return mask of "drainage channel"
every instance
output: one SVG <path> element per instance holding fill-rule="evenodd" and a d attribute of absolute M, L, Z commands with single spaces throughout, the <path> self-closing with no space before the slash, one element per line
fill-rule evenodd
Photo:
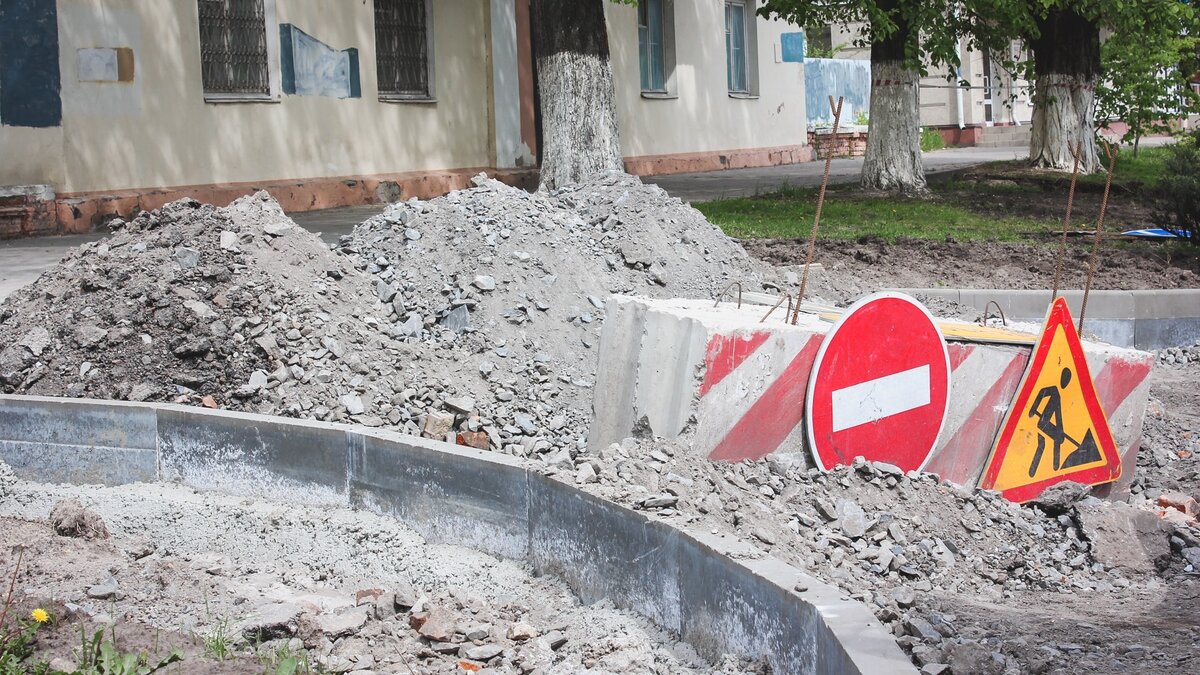
<path fill-rule="evenodd" d="M 374 429 L 179 406 L 0 395 L 0 458 L 23 479 L 44 482 L 115 485 L 169 481 L 198 489 L 304 505 L 360 508 L 397 519 L 433 543 L 460 545 L 529 565 L 534 573 L 560 577 L 585 604 L 606 601 L 639 614 L 685 641 L 710 662 L 728 655 L 767 661 L 775 673 L 912 673 L 916 671 L 887 631 L 864 605 L 845 599 L 841 592 L 770 556 L 752 557 L 748 548 L 705 533 L 690 532 L 582 492 L 531 470 L 514 458 Z"/>

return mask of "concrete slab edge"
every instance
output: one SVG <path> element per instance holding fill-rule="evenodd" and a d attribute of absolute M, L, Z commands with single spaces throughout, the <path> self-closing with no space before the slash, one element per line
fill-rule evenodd
<path fill-rule="evenodd" d="M 1149 350 L 1177 346 L 1189 346 L 1200 341 L 1200 289 L 1157 289 L 1153 290 L 1099 290 L 1090 292 L 1084 330 L 1113 345 Z M 1050 290 L 916 288 L 891 289 L 913 295 L 942 298 L 983 310 L 989 302 L 997 302 L 1010 321 L 1041 323 L 1051 299 Z M 1080 290 L 1066 290 L 1062 292 L 1074 312 L 1079 308 L 1084 293 Z"/>
<path fill-rule="evenodd" d="M 22 479 L 115 485 L 157 479 L 177 481 L 201 489 L 239 493 L 307 503 L 353 506 L 393 515 L 433 541 L 463 545 L 530 563 L 538 573 L 557 573 L 586 603 L 606 598 L 673 631 L 708 657 L 729 653 L 769 662 L 775 673 L 916 673 L 890 634 L 863 604 L 742 542 L 688 530 L 615 504 L 543 475 L 514 458 L 377 429 L 173 405 L 0 395 L 0 456 Z"/>

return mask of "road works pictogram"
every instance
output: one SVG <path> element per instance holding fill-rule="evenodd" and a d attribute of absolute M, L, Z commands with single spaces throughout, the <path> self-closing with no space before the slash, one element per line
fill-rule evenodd
<path fill-rule="evenodd" d="M 1121 474 L 1120 457 L 1088 367 L 1079 338 L 1064 299 L 1058 298 L 1050 308 L 1045 326 L 1027 370 L 1002 426 L 980 487 L 1001 491 L 1009 500 L 1023 502 L 1034 498 L 1050 485 L 1067 480 L 1089 484 L 1100 484 L 1116 480 Z"/>

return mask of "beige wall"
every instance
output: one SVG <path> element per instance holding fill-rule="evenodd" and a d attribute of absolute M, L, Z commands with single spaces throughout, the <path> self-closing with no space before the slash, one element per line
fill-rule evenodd
<path fill-rule="evenodd" d="M 293 24 L 335 49 L 355 47 L 359 50 L 362 98 L 354 99 L 283 95 L 278 103 L 205 103 L 201 83 L 196 4 L 193 0 L 59 0 L 65 175 L 59 192 L 74 192 L 333 176 L 371 175 L 413 170 L 490 166 L 490 149 L 487 32 L 488 0 L 435 0 L 434 5 L 436 103 L 381 103 L 377 97 L 372 3 L 319 0 L 277 0 L 276 20 Z M 136 76 L 131 84 L 78 82 L 75 54 L 80 47 L 131 47 L 135 50 Z M 278 26 L 270 25 L 267 39 L 279 41 Z"/>
<path fill-rule="evenodd" d="M 0 185 L 50 184 L 56 188 L 63 183 L 63 133 L 61 127 L 41 128 L 5 126 L 0 126 Z"/>
<path fill-rule="evenodd" d="M 802 64 L 777 62 L 781 33 L 800 30 L 783 22 L 757 20 L 759 98 L 741 99 L 728 95 L 724 27 L 724 2 L 703 0 L 675 0 L 675 99 L 651 99 L 641 97 L 636 7 L 606 2 L 607 15 L 623 155 L 629 157 L 806 144 L 803 74 Z"/>

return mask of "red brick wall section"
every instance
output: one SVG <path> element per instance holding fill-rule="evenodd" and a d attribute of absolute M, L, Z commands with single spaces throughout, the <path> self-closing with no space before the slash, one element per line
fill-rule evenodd
<path fill-rule="evenodd" d="M 154 209 L 177 199 L 190 198 L 220 206 L 226 205 L 238 198 L 265 189 L 289 212 L 299 212 L 344 206 L 362 205 L 415 197 L 429 199 L 469 185 L 470 178 L 484 169 L 470 168 L 437 172 L 418 172 L 362 177 L 310 179 L 306 180 L 204 185 L 59 195 L 56 206 L 57 231 L 63 233 L 81 233 L 91 231 L 113 216 L 128 218 L 137 211 Z M 487 170 L 488 174 L 508 184 L 526 188 L 535 188 L 537 184 L 536 170 Z"/>
<path fill-rule="evenodd" d="M 42 199 L 31 195 L 0 196 L 0 239 L 52 234 L 58 231 L 58 225 L 55 218 L 54 201 Z"/>
<path fill-rule="evenodd" d="M 809 145 L 814 149 L 816 158 L 823 159 L 827 156 L 826 152 L 832 152 L 832 157 L 858 157 L 864 155 L 868 136 L 867 132 L 840 132 L 831 139 L 828 133 L 817 134 L 813 131 L 808 131 Z"/>
<path fill-rule="evenodd" d="M 956 126 L 937 127 L 937 130 L 948 147 L 968 147 L 977 145 L 981 137 L 983 131 L 982 127 L 967 127 L 960 129 Z"/>
<path fill-rule="evenodd" d="M 626 171 L 632 175 L 645 176 L 714 171 L 729 169 L 785 165 L 812 161 L 812 148 L 804 145 L 790 145 L 773 147 L 717 151 L 627 157 L 624 161 Z"/>

